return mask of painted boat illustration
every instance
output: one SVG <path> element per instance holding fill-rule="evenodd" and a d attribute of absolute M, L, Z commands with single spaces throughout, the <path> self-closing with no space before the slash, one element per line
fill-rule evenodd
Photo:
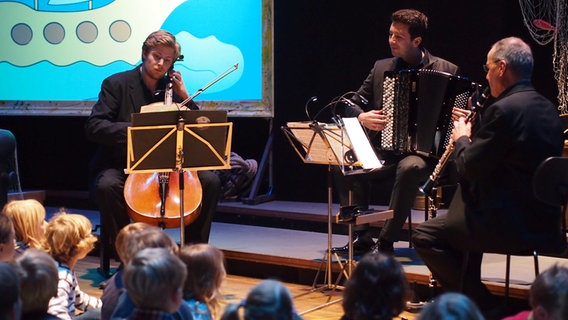
<path fill-rule="evenodd" d="M 116 61 L 122 61 L 134 65 L 140 58 L 139 54 L 141 46 L 147 35 L 160 28 L 163 22 L 173 10 L 187 0 L 91 0 L 87 1 L 67 0 L 22 0 L 18 1 L 0 1 L 0 10 L 3 14 L 0 24 L 0 62 L 6 62 L 15 66 L 29 66 L 46 60 L 57 66 L 68 66 L 81 60 L 100 67 Z"/>
<path fill-rule="evenodd" d="M 245 69 L 252 70 L 250 64 L 246 64 L 243 49 L 235 44 L 221 41 L 217 34 L 197 31 L 204 37 L 197 37 L 189 31 L 197 26 L 191 23 L 191 14 L 204 4 L 210 10 L 216 6 L 228 7 L 224 1 L 200 2 L 195 6 L 188 0 L 0 0 L 0 10 L 3 14 L 0 24 L 0 73 L 14 80 L 7 85 L 0 99 L 5 100 L 91 100 L 96 99 L 100 84 L 104 78 L 111 74 L 131 68 L 140 62 L 142 43 L 151 32 L 163 28 L 172 28 L 185 56 L 185 60 L 175 63 L 175 69 L 182 73 L 189 92 L 194 92 L 223 72 L 230 66 L 238 63 L 239 69 L 207 91 L 209 95 L 229 89 L 243 79 Z M 35 90 L 21 90 L 20 84 L 24 81 Z M 231 20 L 225 18 L 226 30 L 231 30 Z M 52 90 L 53 86 L 70 90 Z M 220 96 L 225 100 L 231 100 L 226 96 Z M 187 19 L 178 20 L 179 15 Z M 219 27 L 211 32 L 219 32 Z"/>

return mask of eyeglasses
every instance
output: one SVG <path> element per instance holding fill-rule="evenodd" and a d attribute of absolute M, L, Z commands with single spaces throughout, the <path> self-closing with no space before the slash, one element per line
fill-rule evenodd
<path fill-rule="evenodd" d="M 495 64 L 499 61 L 502 61 L 500 60 L 495 60 L 497 61 L 492 61 L 486 64 L 482 65 L 482 67 L 485 73 L 487 73 L 490 69 L 490 65 L 491 63 Z"/>

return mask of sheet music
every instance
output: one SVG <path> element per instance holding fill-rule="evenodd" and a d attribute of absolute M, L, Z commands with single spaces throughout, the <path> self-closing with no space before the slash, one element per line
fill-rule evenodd
<path fill-rule="evenodd" d="M 162 102 L 156 102 L 151 104 L 142 106 L 141 107 L 140 113 L 153 112 L 175 111 L 179 111 L 181 109 L 180 108 L 177 104 L 173 104 L 167 105 Z"/>
<path fill-rule="evenodd" d="M 296 149 L 299 155 L 305 163 L 340 165 L 340 161 L 343 149 L 342 143 L 349 143 L 348 140 L 344 142 L 341 138 L 341 129 L 336 126 L 323 123 L 312 124 L 311 122 L 290 122 L 286 124 L 288 129 L 299 143 L 300 150 Z M 316 133 L 315 128 L 322 134 Z"/>
<path fill-rule="evenodd" d="M 353 117 L 349 118 L 343 118 L 344 125 L 348 136 L 351 142 L 355 153 L 359 162 L 360 162 L 363 169 L 377 169 L 382 167 L 382 164 L 378 158 L 375 152 L 363 130 L 357 118 Z"/>

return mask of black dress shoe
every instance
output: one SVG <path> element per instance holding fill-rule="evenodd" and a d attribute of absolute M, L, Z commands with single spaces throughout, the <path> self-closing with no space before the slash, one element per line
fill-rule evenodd
<path fill-rule="evenodd" d="M 390 255 L 394 255 L 394 247 L 393 242 L 382 239 L 378 239 L 376 244 L 372 246 L 371 252 L 375 254 L 381 253 L 384 254 Z"/>
<path fill-rule="evenodd" d="M 352 245 L 353 245 L 353 254 L 359 256 L 371 251 L 372 248 L 375 244 L 373 240 L 369 238 L 360 237 L 356 235 L 354 238 Z M 332 247 L 331 251 L 340 254 L 348 254 L 349 250 L 349 243 L 341 247 Z"/>

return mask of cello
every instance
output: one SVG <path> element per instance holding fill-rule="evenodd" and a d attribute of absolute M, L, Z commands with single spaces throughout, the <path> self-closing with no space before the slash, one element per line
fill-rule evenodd
<path fill-rule="evenodd" d="M 195 172 L 182 170 L 183 158 L 183 152 L 179 150 L 176 161 L 176 169 L 171 172 L 130 173 L 125 182 L 123 191 L 128 213 L 132 220 L 158 226 L 162 228 L 180 228 L 180 236 L 183 240 L 182 220 L 185 227 L 190 224 L 198 217 L 201 208 L 202 192 L 201 184 Z M 157 107 L 162 110 L 168 110 L 172 105 L 173 90 L 171 81 L 169 81 L 165 90 L 164 103 L 154 103 L 148 106 Z M 183 122 L 182 127 L 177 130 L 183 130 Z M 187 188 L 189 192 L 183 192 Z M 185 100 L 181 105 L 186 104 Z"/>
<path fill-rule="evenodd" d="M 181 227 L 181 220 L 185 227 L 197 219 L 201 209 L 202 191 L 201 184 L 195 171 L 186 171 L 182 170 L 183 158 L 183 152 L 179 150 L 176 162 L 176 169 L 172 172 L 130 173 L 125 182 L 124 189 L 124 197 L 126 202 L 128 214 L 134 221 L 143 222 L 165 228 L 172 228 Z M 196 97 L 212 85 L 239 68 L 237 63 L 217 77 L 212 81 L 179 104 L 172 104 L 172 86 L 170 81 L 166 89 L 164 103 L 159 102 L 140 107 L 143 113 L 145 108 L 149 111 L 160 110 L 178 110 L 188 102 Z M 180 239 L 183 239 L 183 230 L 181 230 Z M 183 192 L 186 187 L 190 192 Z"/>
<path fill-rule="evenodd" d="M 129 215 L 134 221 L 143 222 L 165 228 L 174 228 L 181 227 L 181 207 L 183 204 L 183 225 L 186 226 L 190 224 L 198 217 L 201 208 L 202 192 L 201 184 L 195 171 L 184 171 L 182 172 L 163 172 L 141 173 L 132 173 L 127 177 L 124 188 L 124 195 L 127 206 L 127 210 Z M 180 195 L 184 189 L 182 202 Z"/>

